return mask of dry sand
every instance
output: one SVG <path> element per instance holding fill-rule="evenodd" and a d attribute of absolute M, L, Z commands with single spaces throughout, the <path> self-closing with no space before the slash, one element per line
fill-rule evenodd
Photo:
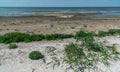
<path fill-rule="evenodd" d="M 61 40 L 57 41 L 43 41 L 39 42 L 23 43 L 17 43 L 18 47 L 17 49 L 9 49 L 8 50 L 7 45 L 3 44 L 0 44 L 0 72 L 73 72 L 72 70 L 68 69 L 67 70 L 68 66 L 69 65 L 61 63 L 60 66 L 56 66 L 53 70 L 53 64 L 55 63 L 53 63 L 49 65 L 46 64 L 52 61 L 51 57 L 52 58 L 53 57 L 57 57 L 59 60 L 62 56 L 63 59 L 64 55 L 63 56 L 64 52 L 64 47 L 68 44 L 74 41 L 73 39 L 67 39 L 62 41 Z M 95 72 L 120 72 L 120 61 L 116 62 L 111 62 L 111 65 L 108 67 L 106 67 L 102 64 L 101 63 L 97 65 L 98 67 Z M 120 52 L 120 36 L 110 36 L 102 38 L 98 41 L 102 41 L 106 40 L 108 42 L 106 43 L 110 45 L 112 44 L 116 44 L 117 46 L 117 48 Z M 45 64 L 43 60 L 30 60 L 28 57 L 29 53 L 34 50 L 41 51 L 44 56 L 45 54 L 45 59 L 46 63 Z M 45 48 L 48 46 L 52 46 L 56 48 L 57 50 L 55 52 L 56 55 L 51 56 L 51 55 L 46 52 L 45 53 Z M 93 72 L 92 70 L 91 72 Z"/>

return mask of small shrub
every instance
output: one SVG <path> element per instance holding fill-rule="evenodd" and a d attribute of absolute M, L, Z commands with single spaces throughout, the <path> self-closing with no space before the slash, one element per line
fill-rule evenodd
<path fill-rule="evenodd" d="M 45 57 L 40 53 L 42 52 L 37 51 L 33 51 L 29 54 L 29 58 L 33 60 L 37 60 Z"/>
<path fill-rule="evenodd" d="M 14 49 L 18 47 L 17 46 L 16 44 L 9 44 L 8 48 L 10 49 Z"/>

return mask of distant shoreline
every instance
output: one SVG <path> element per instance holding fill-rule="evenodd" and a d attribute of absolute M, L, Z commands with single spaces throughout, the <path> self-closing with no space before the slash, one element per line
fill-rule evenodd
<path fill-rule="evenodd" d="M 104 15 L 104 13 L 100 13 L 99 11 L 99 13 L 95 12 L 37 12 L 39 13 L 34 13 L 26 14 L 19 16 L 0 16 L 0 18 L 32 18 L 36 17 L 41 18 L 46 18 L 51 19 L 49 18 L 53 19 L 57 18 L 58 19 L 100 19 L 105 20 L 103 19 L 107 20 L 112 19 L 118 20 L 116 19 L 120 20 L 120 16 L 103 16 L 103 17 L 100 15 Z M 98 14 L 99 16 L 97 16 Z"/>
<path fill-rule="evenodd" d="M 14 16 L 0 16 L 1 17 L 23 17 L 27 16 L 25 17 L 30 16 L 34 16 L 38 15 L 39 16 L 43 14 L 43 15 L 48 14 L 78 14 L 85 15 L 89 14 L 90 15 L 101 14 L 103 13 L 97 12 L 34 12 L 30 13 L 25 13 L 22 15 L 20 15 L 16 16 L 18 15 Z"/>

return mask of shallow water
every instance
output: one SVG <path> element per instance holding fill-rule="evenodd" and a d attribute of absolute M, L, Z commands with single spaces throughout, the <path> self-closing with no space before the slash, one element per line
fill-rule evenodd
<path fill-rule="evenodd" d="M 26 14 L 36 13 L 43 12 L 82 12 L 93 13 L 97 13 L 93 16 L 100 17 L 104 17 L 109 16 L 107 17 L 112 16 L 120 16 L 120 7 L 0 7 L 0 16 L 7 16 L 5 17 L 10 16 L 22 16 Z"/>

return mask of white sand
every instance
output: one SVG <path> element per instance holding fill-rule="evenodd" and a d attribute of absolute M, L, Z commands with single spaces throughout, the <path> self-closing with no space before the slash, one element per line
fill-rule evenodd
<path fill-rule="evenodd" d="M 62 68 L 62 63 L 58 68 L 56 65 L 55 69 L 53 69 L 53 65 L 52 64 L 48 65 L 45 64 L 48 63 L 53 60 L 51 60 L 52 55 L 51 57 L 48 53 L 45 52 L 45 48 L 48 46 L 52 46 L 56 48 L 57 50 L 54 52 L 56 53 L 55 57 L 59 57 L 57 58 L 63 57 L 64 49 L 65 45 L 66 45 L 73 41 L 71 40 L 66 40 L 62 41 L 43 41 L 39 42 L 23 43 L 17 43 L 18 47 L 17 49 L 8 49 L 7 46 L 8 45 L 0 44 L 0 72 L 73 72 L 70 70 L 66 70 L 67 66 L 68 65 L 64 65 Z M 99 64 L 98 65 L 99 69 L 94 72 L 120 72 L 120 60 L 119 62 L 113 63 L 110 65 L 109 69 L 105 67 L 103 66 L 105 65 Z M 44 56 L 45 54 L 45 57 L 46 63 L 43 62 L 43 60 L 31 60 L 28 58 L 29 52 L 36 50 L 41 51 Z M 102 40 L 107 40 L 108 44 L 117 44 L 117 48 L 120 52 L 120 37 L 118 36 L 109 36 L 111 37 L 106 37 L 99 39 Z M 92 70 L 91 72 L 93 72 Z"/>

